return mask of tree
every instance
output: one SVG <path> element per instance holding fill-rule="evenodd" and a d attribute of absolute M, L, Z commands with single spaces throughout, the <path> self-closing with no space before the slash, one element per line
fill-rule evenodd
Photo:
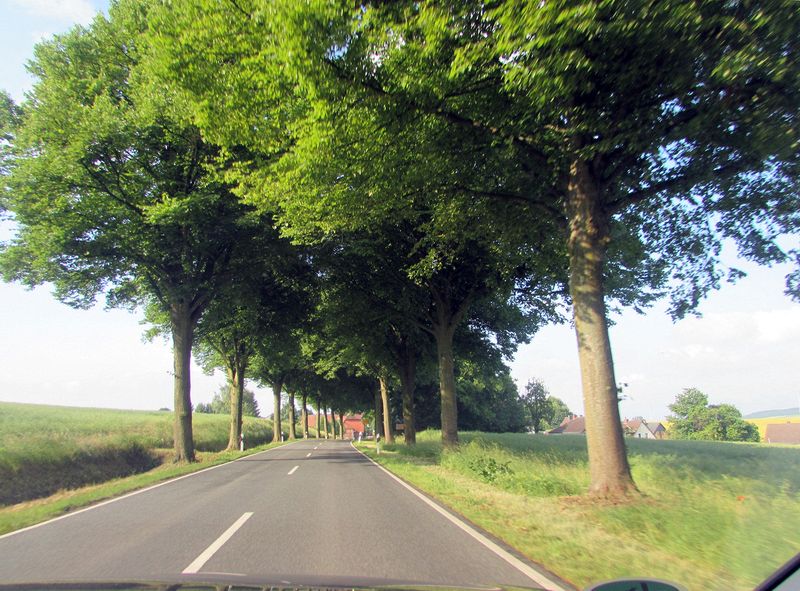
<path fill-rule="evenodd" d="M 194 332 L 199 319 L 226 280 L 228 264 L 236 246 L 239 220 L 246 209 L 212 171 L 217 167 L 219 150 L 204 140 L 198 128 L 192 124 L 172 87 L 164 84 L 153 85 L 140 59 L 148 47 L 142 33 L 147 30 L 148 3 L 122 0 L 111 7 L 108 19 L 100 14 L 89 28 L 79 28 L 37 45 L 30 70 L 38 80 L 23 110 L 25 114 L 14 141 L 14 156 L 7 179 L 9 188 L 4 205 L 12 212 L 19 231 L 0 251 L 0 266 L 4 278 L 34 286 L 48 281 L 58 299 L 75 307 L 89 307 L 102 293 L 108 306 L 156 305 L 168 316 L 174 351 L 175 456 L 179 460 L 194 461 L 189 373 Z"/>
<path fill-rule="evenodd" d="M 672 413 L 667 419 L 670 424 L 670 436 L 679 439 L 689 439 L 695 433 L 701 431 L 704 420 L 704 414 L 708 406 L 708 397 L 698 389 L 688 388 L 679 394 L 669 408 Z"/>
<path fill-rule="evenodd" d="M 462 241 L 437 239 L 407 223 L 385 224 L 357 231 L 339 233 L 329 246 L 333 254 L 323 264 L 324 273 L 323 322 L 328 352 L 325 357 L 334 367 L 355 366 L 378 378 L 386 442 L 392 443 L 390 400 L 390 372 L 399 377 L 403 396 L 403 419 L 408 443 L 414 443 L 414 386 L 417 361 L 430 350 L 430 341 L 436 342 L 440 389 L 442 438 L 449 446 L 457 441 L 457 394 L 455 349 L 460 327 L 468 325 L 472 346 L 482 350 L 499 349 L 506 355 L 537 326 L 545 312 L 541 309 L 522 311 L 525 302 L 515 298 L 514 292 L 518 279 L 531 280 L 524 266 L 514 264 L 518 260 L 498 258 L 487 243 L 492 239 L 492 226 L 478 221 L 490 216 L 479 207 L 473 206 L 474 214 L 459 212 L 463 225 L 482 237 Z"/>
<path fill-rule="evenodd" d="M 553 410 L 549 424 L 547 427 L 554 428 L 561 424 L 563 420 L 572 414 L 565 402 L 558 398 L 553 396 L 549 396 L 548 399 Z"/>
<path fill-rule="evenodd" d="M 415 444 L 414 395 L 417 365 L 423 355 L 430 352 L 430 338 L 420 326 L 419 314 L 428 302 L 425 288 L 408 277 L 407 268 L 412 262 L 407 256 L 409 248 L 406 231 L 382 226 L 367 232 L 353 232 L 326 239 L 321 245 L 321 254 L 316 260 L 321 277 L 323 295 L 316 312 L 320 332 L 318 369 L 329 375 L 343 368 L 360 373 L 388 381 L 391 373 L 399 379 L 401 386 L 405 444 Z M 389 387 L 380 390 L 387 395 L 385 405 L 389 404 Z"/>
<path fill-rule="evenodd" d="M 686 388 L 669 407 L 673 414 L 667 417 L 669 424 L 669 433 L 671 438 L 680 439 L 705 439 L 723 441 L 761 441 L 757 427 L 753 424 L 743 420 L 740 411 L 731 404 L 709 405 L 707 396 L 699 390 L 692 388 Z"/>
<path fill-rule="evenodd" d="M 495 432 L 524 432 L 527 425 L 524 406 L 520 402 L 518 390 L 507 367 L 501 363 L 499 368 L 496 364 L 498 360 L 491 359 L 491 355 L 477 363 L 472 360 L 459 361 L 457 383 L 460 427 L 465 430 Z"/>
<path fill-rule="evenodd" d="M 241 394 L 243 390 L 245 377 L 257 352 L 268 350 L 263 343 L 273 341 L 286 342 L 288 332 L 301 323 L 310 306 L 310 283 L 307 279 L 309 271 L 301 251 L 279 236 L 270 215 L 260 216 L 250 215 L 248 225 L 242 224 L 236 256 L 229 265 L 231 278 L 215 301 L 211 303 L 199 325 L 197 333 L 198 341 L 197 356 L 206 371 L 210 373 L 218 367 L 227 371 L 231 388 L 231 426 L 228 448 L 233 449 L 238 447 L 242 426 Z M 290 431 L 293 439 L 294 427 L 290 422 Z M 263 362 L 257 366 L 264 372 Z"/>
<path fill-rule="evenodd" d="M 535 433 L 539 433 L 545 430 L 550 429 L 560 424 L 571 412 L 563 401 L 550 395 L 544 383 L 534 377 L 527 382 L 524 392 L 521 397 L 530 417 L 530 423 Z"/>
<path fill-rule="evenodd" d="M 522 398 L 530 416 L 532 426 L 535 433 L 540 433 L 543 429 L 543 424 L 547 424 L 552 423 L 553 407 L 549 400 L 549 393 L 543 382 L 532 377 L 527 383 Z"/>
<path fill-rule="evenodd" d="M 199 403 L 195 406 L 195 412 L 201 413 L 220 414 L 230 414 L 230 389 L 228 385 L 222 385 L 209 404 Z M 253 391 L 248 389 L 244 389 L 242 397 L 242 411 L 244 416 L 260 417 L 260 410 Z"/>
<path fill-rule="evenodd" d="M 278 442 L 282 440 L 282 394 L 284 385 L 294 369 L 299 351 L 296 347 L 296 341 L 288 331 L 281 335 L 274 335 L 272 339 L 260 343 L 257 352 L 257 356 L 253 362 L 253 371 L 255 378 L 264 384 L 271 386 L 273 393 L 273 442 Z"/>

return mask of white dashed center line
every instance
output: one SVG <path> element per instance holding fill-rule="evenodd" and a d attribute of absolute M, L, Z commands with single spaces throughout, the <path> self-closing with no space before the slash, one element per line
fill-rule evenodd
<path fill-rule="evenodd" d="M 212 556 L 236 533 L 253 514 L 252 512 L 246 512 L 205 550 L 188 566 L 182 572 L 182 574 L 196 574 Z"/>
<path fill-rule="evenodd" d="M 291 475 L 299 468 L 299 464 L 298 466 L 296 466 L 289 471 L 287 475 Z"/>

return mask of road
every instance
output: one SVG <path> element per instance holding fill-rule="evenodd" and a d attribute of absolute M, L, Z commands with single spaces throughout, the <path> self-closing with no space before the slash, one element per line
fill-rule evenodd
<path fill-rule="evenodd" d="M 0 537 L 0 583 L 145 580 L 169 581 L 211 579 L 244 583 L 351 586 L 398 584 L 436 584 L 470 586 L 507 585 L 556 588 L 557 583 L 540 574 L 533 565 L 523 563 L 402 483 L 343 441 L 310 440 L 293 443 L 152 487 L 39 526 Z"/>

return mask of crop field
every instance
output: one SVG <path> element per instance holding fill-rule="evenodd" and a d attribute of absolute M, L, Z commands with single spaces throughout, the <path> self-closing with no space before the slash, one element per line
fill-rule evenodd
<path fill-rule="evenodd" d="M 636 574 L 676 581 L 690 589 L 723 590 L 750 589 L 800 549 L 800 447 L 720 442 L 627 440 L 634 478 L 642 497 L 627 503 L 596 502 L 583 495 L 589 484 L 585 437 L 472 433 L 460 434 L 462 445 L 455 451 L 442 450 L 439 431 L 418 434 L 418 446 L 410 449 L 401 444 L 389 446 L 377 457 L 371 443 L 361 444 L 364 450 L 394 472 L 435 497 L 539 563 L 581 588 L 600 580 Z"/>
<path fill-rule="evenodd" d="M 62 407 L 0 402 L 0 505 L 12 504 L 49 495 L 61 489 L 69 489 L 150 470 L 169 457 L 168 449 L 172 447 L 172 413 L 165 411 L 139 411 Z M 195 414 L 193 420 L 195 445 L 199 451 L 220 451 L 226 447 L 228 439 L 229 419 L 227 415 Z M 266 420 L 246 417 L 244 421 L 244 435 L 247 446 L 256 446 L 272 439 L 272 427 Z"/>

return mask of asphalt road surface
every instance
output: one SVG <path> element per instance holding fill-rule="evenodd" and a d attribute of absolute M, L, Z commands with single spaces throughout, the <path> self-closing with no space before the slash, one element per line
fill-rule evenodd
<path fill-rule="evenodd" d="M 96 581 L 186 581 L 207 580 L 284 585 L 330 585 L 353 586 L 399 584 L 435 584 L 455 586 L 485 586 L 506 585 L 558 589 L 564 586 L 511 554 L 397 480 L 344 441 L 307 440 L 280 447 L 146 489 L 42 525 L 0 537 L 0 583 Z"/>

